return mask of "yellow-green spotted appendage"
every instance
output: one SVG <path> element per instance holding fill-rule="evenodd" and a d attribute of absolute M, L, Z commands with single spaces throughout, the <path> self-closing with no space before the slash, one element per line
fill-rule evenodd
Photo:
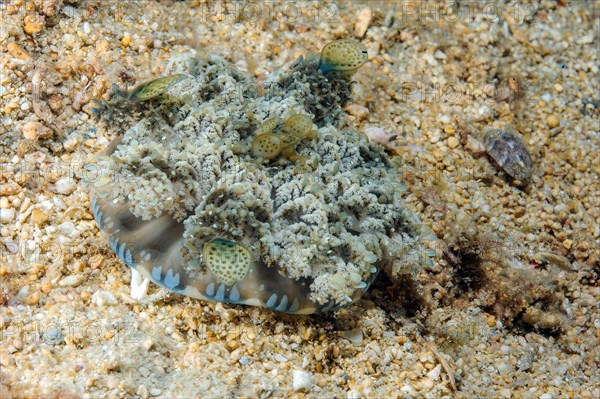
<path fill-rule="evenodd" d="M 252 143 L 252 152 L 255 157 L 260 158 L 267 160 L 277 157 L 281 151 L 281 142 L 280 138 L 276 135 L 271 133 L 263 133 L 265 134 L 260 134 L 255 137 Z"/>
<path fill-rule="evenodd" d="M 355 71 L 364 65 L 368 58 L 368 52 L 362 43 L 349 39 L 342 39 L 331 42 L 322 49 L 320 57 L 319 68 L 323 73 L 334 72 L 343 72 L 350 73 Z"/>
<path fill-rule="evenodd" d="M 289 134 L 296 137 L 301 140 L 310 136 L 313 131 L 313 121 L 311 117 L 307 115 L 303 114 L 295 114 L 285 120 L 284 125 L 284 129 L 285 133 Z"/>
<path fill-rule="evenodd" d="M 203 252 L 203 259 L 208 269 L 222 282 L 227 285 L 232 285 L 244 279 L 248 272 L 252 263 L 251 256 L 249 252 L 244 246 L 232 241 L 220 238 L 217 238 L 204 245 Z"/>
<path fill-rule="evenodd" d="M 260 124 L 254 133 L 255 135 L 259 136 L 259 135 L 271 133 L 275 128 L 277 125 L 277 118 L 273 117 L 267 119 L 262 123 Z"/>
<path fill-rule="evenodd" d="M 148 100 L 159 96 L 166 93 L 168 89 L 169 89 L 179 82 L 188 77 L 188 75 L 182 74 L 176 74 L 155 79 L 138 85 L 127 97 L 130 101 L 139 102 Z"/>

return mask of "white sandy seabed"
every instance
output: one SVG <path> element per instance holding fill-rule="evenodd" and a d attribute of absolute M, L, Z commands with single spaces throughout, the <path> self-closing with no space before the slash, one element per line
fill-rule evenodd
<path fill-rule="evenodd" d="M 35 0 L 0 3 L 0 141 L 1 147 L 0 398 L 42 397 L 154 397 L 527 398 L 599 398 L 600 291 L 598 287 L 600 220 L 599 150 L 598 8 L 596 2 L 534 1 L 434 3 L 417 1 L 244 3 L 140 2 Z M 385 144 L 399 166 L 398 177 L 408 188 L 405 201 L 439 237 L 438 257 L 417 276 L 398 287 L 382 276 L 362 300 L 330 315 L 298 317 L 255 308 L 208 303 L 154 291 L 141 303 L 129 297 L 130 272 L 109 249 L 92 218 L 85 188 L 80 184 L 84 167 L 114 136 L 91 120 L 91 100 L 106 94 L 113 83 L 130 88 L 143 81 L 168 74 L 174 60 L 191 51 L 216 51 L 260 81 L 298 57 L 342 36 L 361 40 L 369 51 L 369 62 L 355 76 L 354 104 L 347 106 L 349 127 Z M 515 187 L 486 157 L 480 142 L 482 132 L 491 127 L 516 129 L 532 155 L 534 176 L 526 188 Z"/>

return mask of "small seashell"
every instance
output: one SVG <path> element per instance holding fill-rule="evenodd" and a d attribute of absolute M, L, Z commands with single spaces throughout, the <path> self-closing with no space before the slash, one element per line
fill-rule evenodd
<path fill-rule="evenodd" d="M 513 179 L 525 186 L 530 179 L 532 174 L 532 161 L 529 153 L 523 141 L 514 133 L 508 130 L 492 129 L 486 132 L 483 139 L 483 143 L 489 156 Z"/>

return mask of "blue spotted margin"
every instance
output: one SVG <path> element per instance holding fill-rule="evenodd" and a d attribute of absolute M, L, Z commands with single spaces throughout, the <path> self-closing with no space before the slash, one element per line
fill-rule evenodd
<path fill-rule="evenodd" d="M 217 276 L 207 270 L 197 271 L 186 268 L 183 262 L 183 224 L 166 215 L 149 221 L 140 220 L 131 213 L 127 202 L 116 205 L 100 195 L 91 198 L 91 207 L 98 226 L 108 237 L 110 246 L 117 256 L 127 265 L 157 285 L 177 293 L 202 300 L 263 307 L 286 313 L 305 314 L 328 312 L 347 304 L 332 302 L 320 305 L 309 299 L 311 279 L 293 280 L 282 275 L 276 269 L 258 261 L 254 261 L 244 278 L 231 285 L 221 282 Z M 367 290 L 368 286 L 358 290 L 354 299 L 358 298 Z"/>

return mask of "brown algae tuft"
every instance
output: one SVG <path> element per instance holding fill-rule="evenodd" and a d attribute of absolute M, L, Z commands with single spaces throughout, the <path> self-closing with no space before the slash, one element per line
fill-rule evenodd
<path fill-rule="evenodd" d="M 534 331 L 549 335 L 555 335 L 562 331 L 568 321 L 561 315 L 562 299 L 565 293 L 560 291 L 563 286 L 557 265 L 548 266 L 552 270 L 535 270 L 523 268 L 511 248 L 509 241 L 487 232 L 485 228 L 468 223 L 466 225 L 448 234 L 443 252 L 443 260 L 448 266 L 438 279 L 446 282 L 444 289 L 446 294 L 444 300 L 450 303 L 459 303 L 466 300 L 474 300 L 487 311 L 503 322 L 508 327 Z"/>

